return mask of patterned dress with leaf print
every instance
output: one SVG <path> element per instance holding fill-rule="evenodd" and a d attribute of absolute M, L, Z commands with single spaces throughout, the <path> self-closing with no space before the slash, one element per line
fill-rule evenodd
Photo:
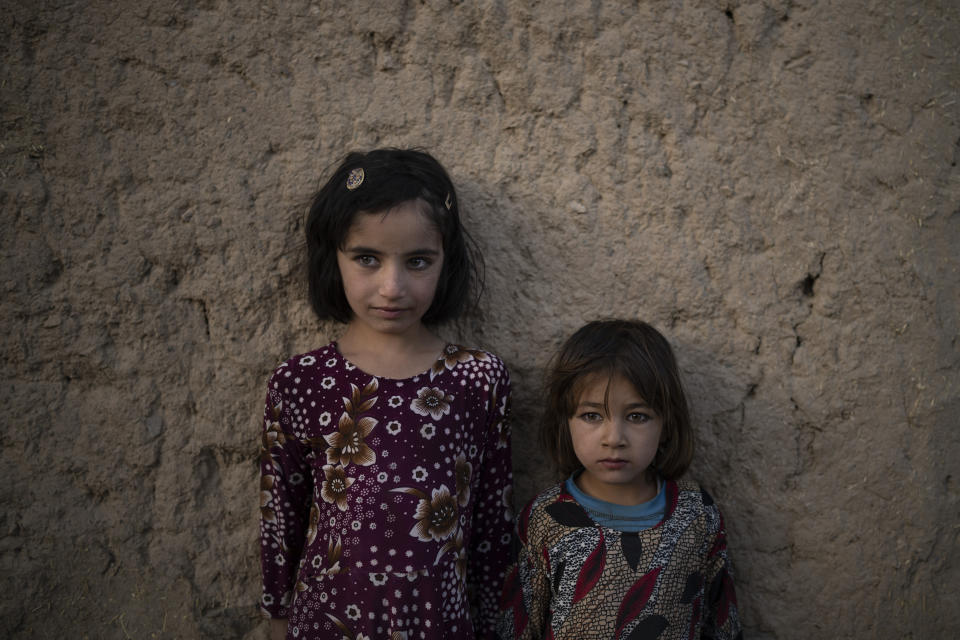
<path fill-rule="evenodd" d="M 403 381 L 369 375 L 346 360 L 332 343 L 321 349 L 292 358 L 276 369 L 268 384 L 261 448 L 261 561 L 263 576 L 262 612 L 269 617 L 289 618 L 288 638 L 400 638 L 492 638 L 500 588 L 512 558 L 503 550 L 510 547 L 512 528 L 512 477 L 508 421 L 510 390 L 509 374 L 500 359 L 488 352 L 448 345 L 430 370 Z"/>
<path fill-rule="evenodd" d="M 517 520 L 518 540 L 521 546 L 516 564 L 510 570 L 504 585 L 499 637 L 514 640 L 552 639 L 557 640 L 742 640 L 742 633 L 722 516 L 711 496 L 691 480 L 669 480 L 665 482 L 666 513 L 655 527 L 638 532 L 624 532 L 597 524 L 561 483 L 545 490 L 527 504 Z"/>

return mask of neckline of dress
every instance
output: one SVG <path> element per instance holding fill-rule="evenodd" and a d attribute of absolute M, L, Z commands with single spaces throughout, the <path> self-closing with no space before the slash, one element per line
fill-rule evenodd
<path fill-rule="evenodd" d="M 335 353 L 343 362 L 362 374 L 375 378 L 382 381 L 404 382 L 416 378 L 429 375 L 437 361 L 443 360 L 448 347 L 453 346 L 458 346 L 446 341 L 437 356 L 425 370 L 405 378 L 395 378 L 387 376 L 383 376 L 370 373 L 350 360 L 342 353 L 336 340 L 332 340 L 330 344 Z"/>
<path fill-rule="evenodd" d="M 625 532 L 604 525 L 597 522 L 591 517 L 595 527 L 602 529 L 606 533 L 614 532 L 613 533 L 629 535 L 642 535 L 648 532 L 659 531 L 673 515 L 676 509 L 680 491 L 680 487 L 675 480 L 664 480 L 663 485 L 666 501 L 663 516 L 655 525 L 636 533 L 629 532 Z M 558 484 L 559 491 L 555 499 L 563 495 L 567 497 L 589 517 L 589 509 L 578 501 L 566 488 L 566 479 Z M 671 496 L 671 489 L 673 493 Z"/>

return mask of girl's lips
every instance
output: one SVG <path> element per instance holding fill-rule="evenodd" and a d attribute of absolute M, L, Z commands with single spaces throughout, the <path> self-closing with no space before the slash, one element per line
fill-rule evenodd
<path fill-rule="evenodd" d="M 383 317 L 388 318 L 394 318 L 399 316 L 406 310 L 401 308 L 375 307 L 374 310 L 375 312 Z"/>
<path fill-rule="evenodd" d="M 604 459 L 599 461 L 599 464 L 605 468 L 614 470 L 619 469 L 627 465 L 628 461 L 621 459 Z"/>

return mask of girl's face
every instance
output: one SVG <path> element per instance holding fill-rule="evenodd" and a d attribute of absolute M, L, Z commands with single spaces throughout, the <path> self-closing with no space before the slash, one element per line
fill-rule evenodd
<path fill-rule="evenodd" d="M 350 324 L 359 323 L 375 333 L 413 335 L 422 328 L 421 319 L 432 303 L 442 269 L 444 257 L 440 233 L 421 210 L 422 203 L 415 200 L 403 203 L 388 212 L 358 213 L 337 256 L 338 264 L 346 297 L 353 314 Z"/>
<path fill-rule="evenodd" d="M 632 384 L 619 374 L 612 377 L 596 374 L 586 379 L 573 415 L 568 421 L 574 452 L 585 469 L 576 480 L 578 487 L 590 496 L 612 503 L 624 505 L 635 505 L 653 498 L 656 492 L 656 479 L 648 470 L 656 455 L 663 429 L 662 419 L 640 396 Z"/>

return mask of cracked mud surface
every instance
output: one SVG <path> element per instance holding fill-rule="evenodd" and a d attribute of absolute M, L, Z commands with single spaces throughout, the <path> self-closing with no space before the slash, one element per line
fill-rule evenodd
<path fill-rule="evenodd" d="M 524 501 L 552 477 L 533 444 L 540 370 L 559 341 L 586 320 L 601 316 L 643 317 L 661 328 L 676 346 L 693 404 L 699 442 L 693 474 L 718 498 L 727 519 L 743 617 L 750 638 L 925 638 L 957 636 L 958 456 L 960 176 L 960 13 L 950 2 L 568 2 L 560 9 L 519 2 L 202 2 L 14 2 L 0 30 L 2 129 L 0 144 L 4 425 L 1 554 L 0 637 L 259 638 L 256 457 L 264 383 L 276 362 L 327 341 L 337 330 L 310 318 L 301 277 L 301 212 L 325 167 L 350 147 L 427 146 L 449 167 L 488 265 L 483 318 L 466 323 L 465 339 L 501 354 L 514 374 L 517 500 Z"/>

